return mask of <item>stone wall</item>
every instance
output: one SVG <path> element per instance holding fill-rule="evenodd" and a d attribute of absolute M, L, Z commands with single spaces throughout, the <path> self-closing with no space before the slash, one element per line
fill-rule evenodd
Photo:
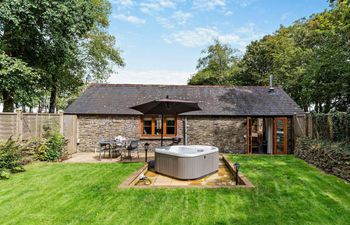
<path fill-rule="evenodd" d="M 245 153 L 247 146 L 247 142 L 245 137 L 247 133 L 247 121 L 246 117 L 188 117 L 188 144 L 191 145 L 201 144 L 202 145 L 210 145 L 217 146 L 221 152 Z"/>
<path fill-rule="evenodd" d="M 140 140 L 139 149 L 142 150 L 144 149 L 144 143 L 148 142 L 150 145 L 150 149 L 160 146 L 160 139 L 158 138 L 155 139 L 151 138 L 140 138 L 140 134 L 141 124 L 140 116 L 135 116 L 93 115 L 79 115 L 78 118 L 78 137 L 79 141 L 78 150 L 80 152 L 86 152 L 98 150 L 98 144 L 99 140 L 104 139 L 112 139 L 119 135 L 132 139 Z M 182 120 L 178 117 L 177 124 L 177 136 L 182 138 L 183 133 L 183 129 Z M 164 145 L 167 145 L 171 143 L 173 139 L 168 139 L 164 138 Z"/>
<path fill-rule="evenodd" d="M 187 138 L 189 145 L 211 145 L 219 147 L 221 152 L 245 153 L 247 148 L 247 142 L 246 138 L 247 132 L 247 121 L 246 117 L 233 117 L 215 116 L 199 117 L 187 116 L 188 131 Z M 98 150 L 98 142 L 102 139 L 111 139 L 119 135 L 132 139 L 140 140 L 140 150 L 143 150 L 146 142 L 150 144 L 151 151 L 156 147 L 160 146 L 160 138 L 144 138 L 140 137 L 141 121 L 139 116 L 118 116 L 88 115 L 84 116 L 80 115 L 78 118 L 78 138 L 79 140 L 78 151 L 82 152 Z M 291 118 L 288 118 L 288 154 L 293 153 L 292 124 Z M 177 117 L 177 137 L 181 138 L 183 145 L 184 139 L 183 133 L 184 121 L 184 117 Z M 164 145 L 168 145 L 172 142 L 172 138 L 164 139 Z"/>
<path fill-rule="evenodd" d="M 350 144 L 342 142 L 333 142 L 315 139 L 305 138 L 298 138 L 294 154 L 298 157 L 315 166 L 327 172 L 335 175 L 350 182 Z"/>

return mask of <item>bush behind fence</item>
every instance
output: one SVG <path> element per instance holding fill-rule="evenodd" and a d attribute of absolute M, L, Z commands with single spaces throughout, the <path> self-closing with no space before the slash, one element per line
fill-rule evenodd
<path fill-rule="evenodd" d="M 320 139 L 334 141 L 343 141 L 350 142 L 350 113 L 340 112 L 335 112 L 333 113 L 326 113 L 328 114 L 320 113 L 313 113 L 308 116 L 312 123 L 308 123 L 313 127 L 308 128 L 312 130 L 310 137 Z"/>

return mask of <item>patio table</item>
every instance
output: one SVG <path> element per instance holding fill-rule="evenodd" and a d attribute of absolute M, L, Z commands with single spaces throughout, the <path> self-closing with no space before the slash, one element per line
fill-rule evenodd
<path fill-rule="evenodd" d="M 102 149 L 108 147 L 110 159 L 113 158 L 112 155 L 113 152 L 119 152 L 121 156 L 123 150 L 126 150 L 127 146 L 133 141 L 139 141 L 134 139 L 123 138 L 122 140 L 118 140 L 114 139 L 110 140 L 103 140 L 99 142 L 100 149 L 99 158 L 101 160 L 102 151 L 105 149 Z M 131 153 L 132 152 L 128 151 L 127 158 L 131 157 Z"/>
<path fill-rule="evenodd" d="M 111 141 L 110 142 L 111 147 L 112 151 L 113 154 L 113 151 L 118 152 L 119 152 L 121 156 L 122 152 L 121 152 L 125 147 L 126 149 L 127 143 L 128 140 L 125 138 L 122 140 L 115 140 L 115 139 Z"/>

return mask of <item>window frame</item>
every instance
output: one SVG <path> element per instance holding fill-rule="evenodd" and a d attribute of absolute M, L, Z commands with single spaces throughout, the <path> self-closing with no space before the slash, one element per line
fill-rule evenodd
<path fill-rule="evenodd" d="M 145 115 L 140 117 L 141 121 L 140 125 L 140 134 L 141 138 L 161 138 L 161 134 L 157 135 L 155 134 L 156 126 L 156 118 L 160 117 L 160 115 Z M 166 138 L 172 138 L 176 137 L 177 133 L 177 116 L 165 115 L 163 115 L 163 137 Z M 167 118 L 174 118 L 174 134 L 167 134 Z M 147 118 L 151 118 L 151 134 L 144 134 L 144 119 Z"/>

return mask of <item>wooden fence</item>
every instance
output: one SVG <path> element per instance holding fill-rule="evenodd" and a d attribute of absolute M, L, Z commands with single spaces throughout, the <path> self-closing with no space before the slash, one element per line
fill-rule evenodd
<path fill-rule="evenodd" d="M 60 131 L 65 137 L 68 141 L 67 149 L 70 154 L 76 152 L 77 148 L 76 149 L 77 136 L 76 115 L 64 115 L 62 110 L 57 113 L 24 113 L 19 109 L 14 113 L 0 113 L 0 140 L 6 140 L 11 137 L 16 139 L 20 141 L 25 141 L 31 138 L 36 137 L 40 137 L 44 134 L 46 129 L 56 129 Z"/>
<path fill-rule="evenodd" d="M 294 129 L 294 133 L 295 137 L 305 137 L 307 134 L 307 128 L 306 123 L 307 117 L 308 115 L 306 114 L 304 115 L 294 115 L 293 120 Z"/>

